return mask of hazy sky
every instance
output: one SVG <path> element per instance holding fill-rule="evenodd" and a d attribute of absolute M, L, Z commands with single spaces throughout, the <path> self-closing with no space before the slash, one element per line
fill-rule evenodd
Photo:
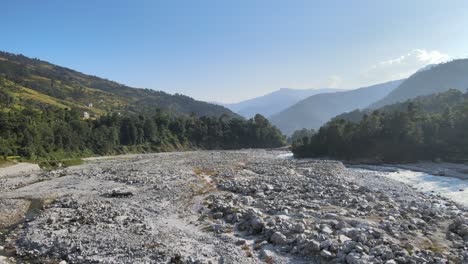
<path fill-rule="evenodd" d="M 347 89 L 405 77 L 427 64 L 468 56 L 468 1 L 417 0 L 359 1 L 231 0 L 165 0 L 80 0 L 70 1 L 2 0 L 0 20 L 1 29 L 0 50 L 26 55 L 133 86 L 186 94 L 195 98 L 208 101 L 232 102 L 264 94 L 282 87 L 297 88 L 315 88 L 334 87 Z"/>

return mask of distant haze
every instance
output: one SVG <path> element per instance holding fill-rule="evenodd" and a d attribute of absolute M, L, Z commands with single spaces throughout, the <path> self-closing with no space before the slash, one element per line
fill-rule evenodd
<path fill-rule="evenodd" d="M 257 113 L 268 117 L 280 112 L 303 99 L 316 94 L 330 92 L 338 91 L 340 90 L 331 88 L 315 89 L 307 89 L 303 90 L 286 88 L 282 88 L 274 92 L 259 97 L 232 104 L 224 104 L 227 108 L 247 118 L 253 117 Z"/>

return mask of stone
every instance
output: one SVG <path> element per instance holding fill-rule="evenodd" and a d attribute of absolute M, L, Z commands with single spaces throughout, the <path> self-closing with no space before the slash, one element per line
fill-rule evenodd
<path fill-rule="evenodd" d="M 252 205 L 254 201 L 254 198 L 250 196 L 246 196 L 242 197 L 242 200 L 241 200 L 243 204 L 248 205 Z"/>
<path fill-rule="evenodd" d="M 333 254 L 330 252 L 326 250 L 323 250 L 320 252 L 320 256 L 324 258 L 328 259 L 333 257 Z"/>
<path fill-rule="evenodd" d="M 270 240 L 273 244 L 278 245 L 285 245 L 287 244 L 287 240 L 286 236 L 282 234 L 279 232 L 274 232 L 271 237 Z"/>
<path fill-rule="evenodd" d="M 264 221 L 261 218 L 257 216 L 251 219 L 250 224 L 252 228 L 252 232 L 254 233 L 258 233 L 262 232 L 263 229 L 265 225 Z"/>
<path fill-rule="evenodd" d="M 305 225 L 302 223 L 297 223 L 294 227 L 294 231 L 297 233 L 303 233 L 305 230 Z"/>
<path fill-rule="evenodd" d="M 352 239 L 344 235 L 340 235 L 339 234 L 338 239 L 341 243 L 345 243 L 347 241 L 353 240 Z"/>
<path fill-rule="evenodd" d="M 328 226 L 325 226 L 321 228 L 321 232 L 329 235 L 333 234 L 334 231 Z"/>
<path fill-rule="evenodd" d="M 315 240 L 311 240 L 307 242 L 306 243 L 304 247 L 305 254 L 309 254 L 311 253 L 320 251 L 321 247 L 319 242 Z"/>

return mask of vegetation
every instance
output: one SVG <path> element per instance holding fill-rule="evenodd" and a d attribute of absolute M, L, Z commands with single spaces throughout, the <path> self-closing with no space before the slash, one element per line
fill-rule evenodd
<path fill-rule="evenodd" d="M 171 113 L 189 115 L 194 113 L 198 116 L 220 116 L 224 114 L 230 117 L 239 117 L 238 115 L 221 106 L 195 100 L 189 97 L 177 94 L 171 95 L 160 91 L 133 88 L 114 82 L 93 76 L 83 74 L 79 72 L 36 59 L 32 59 L 21 55 L 16 55 L 0 51 L 0 89 L 9 95 L 8 100 L 0 99 L 3 104 L 20 107 L 31 102 L 50 105 L 62 108 L 74 108 L 83 112 L 85 111 L 93 115 L 100 116 L 110 112 L 127 112 L 138 113 L 144 111 L 152 112 L 157 107 Z"/>
<path fill-rule="evenodd" d="M 307 139 L 311 137 L 317 132 L 313 129 L 308 129 L 304 128 L 300 130 L 296 130 L 289 138 L 288 136 L 288 144 L 299 143 L 300 143 L 305 140 L 309 140 Z"/>
<path fill-rule="evenodd" d="M 467 88 L 468 78 L 468 59 L 459 59 L 444 63 L 435 65 L 417 72 L 404 81 L 400 86 L 392 91 L 385 97 L 371 105 L 371 108 L 376 109 L 383 106 L 405 101 L 416 97 L 421 96 L 444 92 L 450 89 L 456 89 L 463 92 Z"/>
<path fill-rule="evenodd" d="M 48 105 L 37 105 L 26 105 L 20 110 L 13 108 L 0 108 L 0 156 L 4 157 L 16 155 L 29 159 L 41 161 L 44 159 L 63 162 L 64 158 L 72 160 L 82 156 L 112 154 L 132 152 L 148 152 L 167 151 L 185 149 L 230 149 L 276 147 L 283 146 L 285 142 L 283 135 L 275 128 L 271 126 L 267 119 L 259 115 L 250 120 L 236 119 L 231 119 L 225 116 L 219 118 L 213 117 L 181 116 L 175 117 L 162 110 L 158 110 L 151 114 L 121 114 L 115 113 L 107 114 L 95 119 L 82 119 L 80 111 L 64 109 Z"/>
<path fill-rule="evenodd" d="M 183 95 L 171 95 L 161 92 L 145 89 L 136 89 L 96 77 L 87 75 L 42 61 L 8 53 L 0 52 L 0 158 L 3 164 L 8 156 L 19 156 L 24 159 L 34 160 L 46 168 L 80 163 L 82 156 L 114 154 L 133 152 L 153 152 L 192 149 L 227 149 L 278 147 L 286 144 L 283 135 L 262 116 L 258 115 L 249 120 L 245 120 L 223 107 L 195 100 Z"/>
<path fill-rule="evenodd" d="M 339 118 L 334 119 L 320 129 L 317 134 L 302 141 L 297 142 L 292 146 L 295 157 L 328 157 L 347 160 L 357 160 L 375 162 L 414 162 L 420 160 L 443 160 L 457 162 L 468 160 L 468 138 L 466 134 L 468 130 L 468 94 L 452 90 L 444 93 L 423 97 L 377 110 L 370 113 L 363 113 L 361 118 L 356 118 L 355 122 Z"/>
<path fill-rule="evenodd" d="M 290 136 L 296 130 L 304 128 L 303 127 L 317 129 L 338 114 L 358 108 L 364 108 L 368 106 L 372 103 L 382 98 L 399 85 L 403 81 L 393 81 L 353 90 L 329 93 L 316 94 L 304 99 L 277 114 L 273 115 L 269 120 L 284 133 Z"/>

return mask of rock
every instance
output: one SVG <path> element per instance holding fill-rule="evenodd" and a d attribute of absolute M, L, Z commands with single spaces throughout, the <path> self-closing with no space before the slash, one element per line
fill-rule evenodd
<path fill-rule="evenodd" d="M 330 252 L 326 250 L 322 250 L 320 253 L 320 256 L 327 259 L 332 258 L 334 255 Z"/>
<path fill-rule="evenodd" d="M 297 223 L 294 227 L 294 231 L 297 233 L 303 233 L 305 230 L 305 225 L 302 223 Z"/>
<path fill-rule="evenodd" d="M 279 232 L 274 232 L 271 237 L 270 240 L 273 244 L 278 245 L 285 245 L 287 244 L 287 240 L 286 236 L 285 236 Z"/>
<path fill-rule="evenodd" d="M 262 232 L 263 229 L 265 225 L 264 221 L 260 218 L 261 217 L 256 216 L 251 219 L 250 224 L 252 229 L 252 233 L 258 233 Z"/>
<path fill-rule="evenodd" d="M 223 218 L 224 214 L 221 212 L 217 212 L 213 214 L 213 218 L 215 219 L 219 219 Z"/>
<path fill-rule="evenodd" d="M 343 247 L 342 249 L 345 254 L 346 252 L 346 254 L 351 252 L 355 247 L 356 246 L 356 242 L 350 240 L 345 242 L 344 241 Z"/>
<path fill-rule="evenodd" d="M 269 250 L 265 249 L 261 249 L 259 254 L 260 258 L 264 260 L 269 261 L 272 263 L 274 263 L 274 256 L 275 256 L 273 252 Z"/>
<path fill-rule="evenodd" d="M 346 243 L 344 242 L 349 241 L 352 239 L 344 235 L 340 235 L 339 234 L 338 239 L 341 243 Z"/>
<path fill-rule="evenodd" d="M 321 228 L 321 232 L 326 234 L 329 235 L 333 234 L 334 231 L 328 226 L 325 226 Z"/>
<path fill-rule="evenodd" d="M 252 205 L 254 201 L 253 197 L 249 196 L 246 196 L 242 197 L 242 203 L 246 205 Z"/>
<path fill-rule="evenodd" d="M 319 252 L 321 248 L 321 244 L 315 240 L 311 240 L 307 242 L 306 242 L 304 246 L 304 251 L 303 253 L 304 255 L 313 253 L 314 252 Z"/>

